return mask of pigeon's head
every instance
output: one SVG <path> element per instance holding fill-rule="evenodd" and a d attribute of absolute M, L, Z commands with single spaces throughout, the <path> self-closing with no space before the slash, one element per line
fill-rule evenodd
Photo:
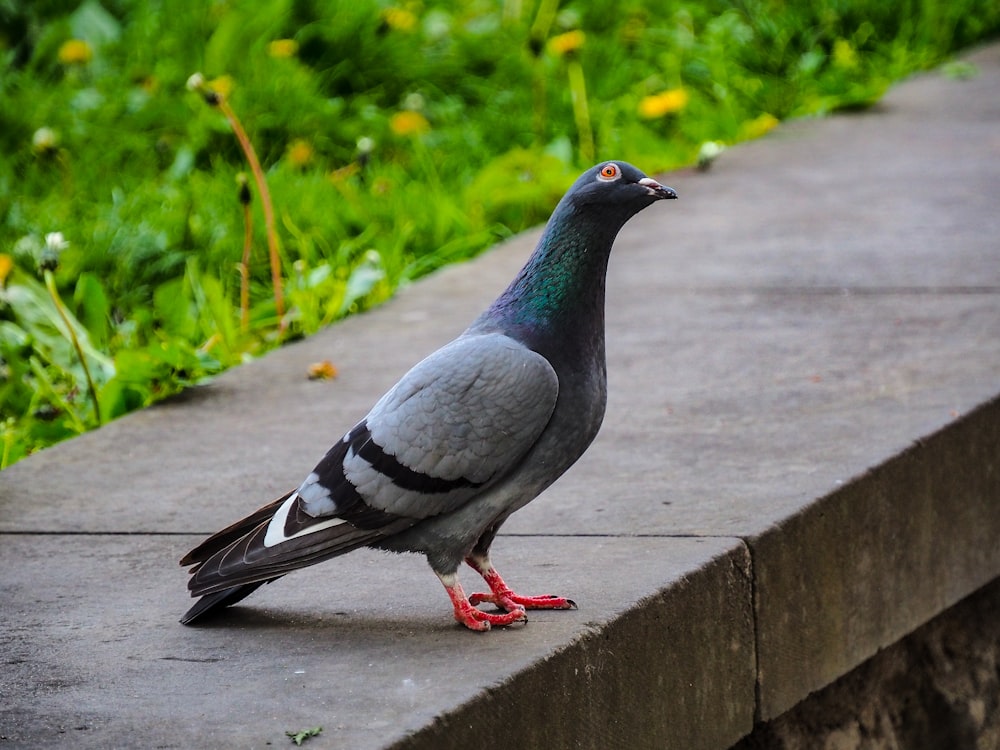
<path fill-rule="evenodd" d="M 671 188 L 661 184 L 630 164 L 619 161 L 607 161 L 593 167 L 582 174 L 567 193 L 566 197 L 577 210 L 602 210 L 619 215 L 626 219 L 658 200 L 678 198 L 677 193 Z"/>

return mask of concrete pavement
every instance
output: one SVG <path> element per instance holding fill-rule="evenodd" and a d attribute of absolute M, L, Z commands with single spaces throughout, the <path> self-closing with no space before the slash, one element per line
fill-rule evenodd
<path fill-rule="evenodd" d="M 568 594 L 580 610 L 532 614 L 527 626 L 478 635 L 459 629 L 437 581 L 420 558 L 357 552 L 267 586 L 211 628 L 182 628 L 175 621 L 189 604 L 177 559 L 199 539 L 298 483 L 330 445 L 414 362 L 458 333 L 507 282 L 533 247 L 535 231 L 409 287 L 389 304 L 225 374 L 208 386 L 31 457 L 0 474 L 0 745 L 19 747 L 263 747 L 286 743 L 285 731 L 324 726 L 308 748 L 448 748 L 507 734 L 527 746 L 727 748 L 760 720 L 775 717 L 1000 574 L 1000 64 L 1000 45 L 969 54 L 980 74 L 968 81 L 930 73 L 897 86 L 870 112 L 785 124 L 766 138 L 727 151 L 709 173 L 665 175 L 682 200 L 654 206 L 625 227 L 612 258 L 608 292 L 609 410 L 603 431 L 585 458 L 550 490 L 510 520 L 494 547 L 496 563 L 515 588 Z M 342 374 L 328 383 L 304 378 L 309 363 L 330 358 Z"/>

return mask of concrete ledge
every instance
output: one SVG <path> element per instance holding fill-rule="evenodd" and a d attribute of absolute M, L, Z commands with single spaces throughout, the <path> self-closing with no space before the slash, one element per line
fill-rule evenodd
<path fill-rule="evenodd" d="M 970 82 L 925 75 L 895 88 L 872 113 L 788 124 L 770 137 L 727 152 L 711 173 L 670 175 L 683 200 L 641 214 L 621 235 L 609 275 L 609 411 L 604 430 L 587 456 L 543 496 L 512 518 L 495 546 L 496 563 L 519 589 L 555 589 L 578 600 L 580 611 L 536 614 L 528 625 L 479 636 L 454 627 L 440 586 L 419 559 L 359 552 L 266 586 L 213 628 L 184 629 L 175 622 L 188 603 L 177 558 L 196 540 L 297 483 L 331 443 L 414 361 L 454 336 L 507 282 L 534 244 L 532 233 L 408 288 L 388 305 L 231 372 L 184 396 L 32 457 L 0 474 L 0 733 L 12 746 L 117 747 L 267 746 L 285 743 L 285 731 L 324 726 L 309 748 L 449 748 L 486 736 L 506 736 L 527 746 L 724 748 L 850 670 L 1000 574 L 1000 213 L 995 208 L 1000 189 L 1000 45 L 970 55 L 981 74 Z M 321 358 L 333 360 L 343 374 L 333 383 L 308 382 L 305 369 Z"/>
<path fill-rule="evenodd" d="M 557 651 L 438 720 L 393 748 L 461 750 L 482 742 L 483 737 L 505 737 L 515 731 L 519 745 L 531 748 L 594 748 L 634 747 L 723 748 L 743 734 L 752 718 L 753 660 L 752 623 L 748 617 L 749 560 L 744 548 L 736 548 L 660 590 L 609 622 L 597 623 Z M 644 549 L 649 540 L 628 540 L 620 544 L 629 560 Z M 627 565 L 614 572 L 633 583 Z M 704 620 L 705 612 L 715 613 L 711 620 Z"/>
<path fill-rule="evenodd" d="M 791 708 L 806 695 L 830 683 L 996 577 L 1000 565 L 1000 401 L 995 399 L 938 433 L 920 441 L 900 455 L 750 541 L 754 564 L 758 655 L 759 719 L 773 719 Z"/>
<path fill-rule="evenodd" d="M 758 725 L 753 732 L 731 750 L 794 750 L 811 748 L 889 750 L 896 748 L 994 748 L 1000 746 L 1000 580 L 995 580 L 823 689 L 815 693 L 778 718 Z"/>
<path fill-rule="evenodd" d="M 575 618 L 548 611 L 532 614 L 528 627 L 495 631 L 485 638 L 461 630 L 451 621 L 436 580 L 417 559 L 363 551 L 299 573 L 297 586 L 266 586 L 253 606 L 235 608 L 229 621 L 191 631 L 178 625 L 176 551 L 197 541 L 193 536 L 97 535 L 62 536 L 0 535 L 6 566 L 4 576 L 4 685 L 3 734 L 17 746 L 118 747 L 259 747 L 285 744 L 284 732 L 322 725 L 325 732 L 313 747 L 382 748 L 399 742 L 408 747 L 460 748 L 459 737 L 499 736 L 507 726 L 519 726 L 518 735 L 563 748 L 589 736 L 582 747 L 607 747 L 608 736 L 658 737 L 678 746 L 700 747 L 703 723 L 711 720 L 713 745 L 722 748 L 750 730 L 754 669 L 747 552 L 738 540 L 508 538 L 503 545 L 525 587 L 570 586 L 585 605 Z M 627 706 L 647 704 L 652 697 L 665 708 L 633 722 Z M 600 567 L 553 564 L 589 556 L 603 562 Z M 704 611 L 718 611 L 726 616 L 708 624 L 701 621 Z"/>

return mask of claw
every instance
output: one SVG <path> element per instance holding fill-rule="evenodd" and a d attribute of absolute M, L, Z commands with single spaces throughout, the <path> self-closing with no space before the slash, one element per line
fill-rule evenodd
<path fill-rule="evenodd" d="M 490 562 L 488 558 L 481 559 L 469 556 L 465 561 L 480 573 L 492 591 L 485 593 L 474 593 L 469 598 L 470 604 L 474 606 L 483 603 L 490 603 L 509 612 L 519 609 L 576 609 L 577 605 L 571 600 L 564 597 L 548 594 L 536 596 L 524 596 L 516 594 L 510 589 Z"/>

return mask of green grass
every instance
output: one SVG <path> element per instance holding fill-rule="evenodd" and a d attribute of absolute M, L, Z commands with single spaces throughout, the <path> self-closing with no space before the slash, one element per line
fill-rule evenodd
<path fill-rule="evenodd" d="M 567 185 L 592 158 L 626 158 L 650 172 L 694 163 L 706 142 L 732 143 L 763 134 L 779 120 L 871 105 L 894 80 L 948 60 L 950 53 L 1000 31 L 1000 7 L 993 0 L 635 1 L 383 2 L 321 3 L 316 0 L 0 2 L 0 466 L 183 389 L 291 338 L 307 335 L 345 315 L 383 301 L 399 286 L 444 264 L 469 258 L 505 236 L 543 220 Z M 259 195 L 253 190 L 248 323 L 240 322 L 240 265 L 245 227 L 236 176 L 250 170 L 224 116 L 184 85 L 196 70 L 224 90 L 260 157 L 273 196 L 286 311 L 277 315 Z"/>

